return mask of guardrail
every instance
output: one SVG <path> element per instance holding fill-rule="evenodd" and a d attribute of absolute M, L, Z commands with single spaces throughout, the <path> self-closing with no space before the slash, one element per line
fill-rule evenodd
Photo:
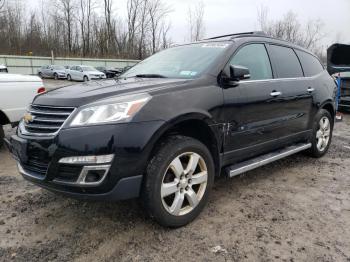
<path fill-rule="evenodd" d="M 131 66 L 139 62 L 139 60 L 119 59 L 106 59 L 84 58 L 70 58 L 56 57 L 54 58 L 50 57 L 28 56 L 18 56 L 4 55 L 0 55 L 0 64 L 4 64 L 8 67 L 9 73 L 22 74 L 37 74 L 37 70 L 44 65 L 52 65 L 50 64 L 67 66 L 74 65 L 87 65 L 96 67 L 99 66 L 122 68 L 126 66 Z"/>

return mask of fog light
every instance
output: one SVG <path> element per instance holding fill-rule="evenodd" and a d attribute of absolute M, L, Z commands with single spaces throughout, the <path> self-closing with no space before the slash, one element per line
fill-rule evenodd
<path fill-rule="evenodd" d="M 84 182 L 87 183 L 92 183 L 100 181 L 103 177 L 106 171 L 104 170 L 89 170 L 86 175 L 85 180 Z"/>
<path fill-rule="evenodd" d="M 114 157 L 114 154 L 110 154 L 110 155 L 90 156 L 80 156 L 66 157 L 59 160 L 59 163 L 64 164 L 98 164 L 111 163 Z"/>

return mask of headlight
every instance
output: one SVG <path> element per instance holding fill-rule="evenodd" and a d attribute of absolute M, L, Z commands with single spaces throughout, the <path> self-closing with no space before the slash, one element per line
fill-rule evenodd
<path fill-rule="evenodd" d="M 125 122 L 130 121 L 135 114 L 151 99 L 151 96 L 147 94 L 141 94 L 139 95 L 120 97 L 116 99 L 117 101 L 113 102 L 110 99 L 99 102 L 98 104 L 85 107 L 80 110 L 70 123 L 70 126 L 78 126 L 98 124 L 113 122 Z"/>

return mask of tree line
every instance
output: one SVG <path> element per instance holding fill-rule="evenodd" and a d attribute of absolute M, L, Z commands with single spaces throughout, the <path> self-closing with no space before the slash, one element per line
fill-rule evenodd
<path fill-rule="evenodd" d="M 5 54 L 51 56 L 51 49 L 56 56 L 67 56 L 128 58 L 141 59 L 149 55 L 169 46 L 171 42 L 169 35 L 170 24 L 168 20 L 168 15 L 171 11 L 164 0 L 127 0 L 127 18 L 121 18 L 115 12 L 115 0 L 57 0 L 49 1 L 41 0 L 40 10 L 31 11 L 29 15 L 25 12 L 26 1 L 20 0 L 0 0 L 0 53 Z"/>
<path fill-rule="evenodd" d="M 51 50 L 55 56 L 76 57 L 122 58 L 137 59 L 142 59 L 162 49 L 169 47 L 172 43 L 169 33 L 170 28 L 169 15 L 172 10 L 165 0 L 127 0 L 126 10 L 126 17 L 122 17 L 115 11 L 118 1 L 108 0 L 41 0 L 39 9 L 33 10 L 28 14 L 25 10 L 26 0 L 0 0 L 0 54 L 51 56 Z M 289 11 L 279 19 L 271 19 L 268 7 L 262 6 L 258 8 L 257 17 L 258 28 L 271 36 L 283 39 L 304 47 L 313 51 L 324 61 L 326 49 L 321 43 L 324 36 L 324 25 L 321 20 L 309 20 L 306 24 L 302 24 L 294 12 Z M 205 38 L 205 6 L 202 0 L 198 0 L 188 5 L 187 16 L 188 31 L 184 33 L 186 41 L 197 41 Z"/>

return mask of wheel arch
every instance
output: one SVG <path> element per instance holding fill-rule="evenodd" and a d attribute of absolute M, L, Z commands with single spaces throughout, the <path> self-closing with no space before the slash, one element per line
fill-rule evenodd
<path fill-rule="evenodd" d="M 334 118 L 336 114 L 336 110 L 333 102 L 331 101 L 327 101 L 321 105 L 319 109 L 324 109 L 328 111 L 331 115 Z"/>
<path fill-rule="evenodd" d="M 221 141 L 219 129 L 219 125 L 215 124 L 206 114 L 200 113 L 189 113 L 177 117 L 167 122 L 154 134 L 152 138 L 150 155 L 149 160 L 155 154 L 164 138 L 173 135 L 181 135 L 191 137 L 200 141 L 207 147 L 211 154 L 213 158 L 215 166 L 215 171 L 216 175 L 220 175 L 221 161 L 220 155 L 221 149 Z"/>
<path fill-rule="evenodd" d="M 9 119 L 5 113 L 1 110 L 0 111 L 0 125 L 4 125 L 9 124 L 11 123 Z"/>

